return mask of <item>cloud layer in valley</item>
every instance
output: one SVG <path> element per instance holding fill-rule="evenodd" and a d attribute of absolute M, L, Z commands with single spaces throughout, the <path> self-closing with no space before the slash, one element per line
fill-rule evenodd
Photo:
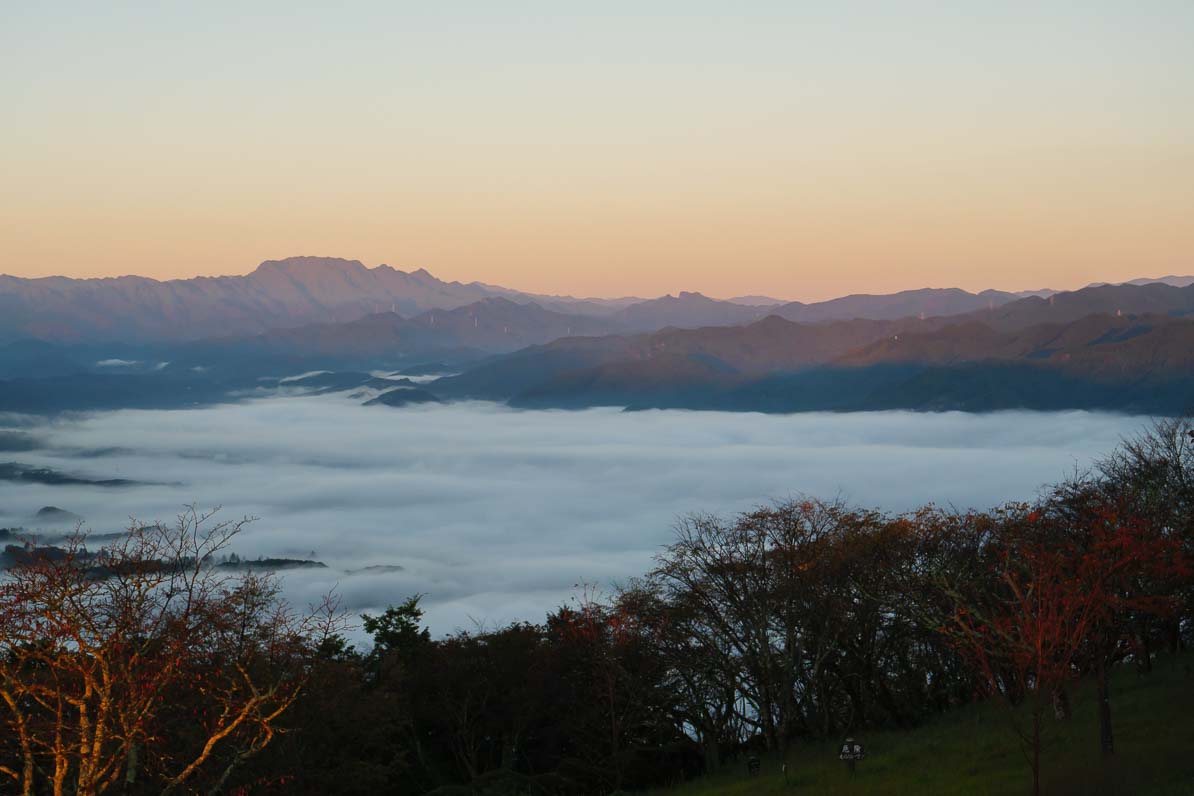
<path fill-rule="evenodd" d="M 8 457 L 28 467 L 47 467 L 97 479 L 126 479 L 149 484 L 117 488 L 0 482 L 0 525 L 36 526 L 33 515 L 41 506 L 58 506 L 81 515 L 96 533 L 122 528 L 130 518 L 170 520 L 184 504 L 223 505 L 221 517 L 258 516 L 234 547 L 238 555 L 319 558 L 328 570 L 287 572 L 287 591 L 296 602 L 307 602 L 334 586 L 353 611 L 372 610 L 422 592 L 435 632 L 520 619 L 537 621 L 583 582 L 603 584 L 641 574 L 669 538 L 676 516 L 695 511 L 726 513 L 802 493 L 842 498 L 899 512 L 928 501 L 970 508 L 1034 496 L 1037 487 L 1085 465 L 1144 424 L 1143 418 L 1081 412 L 966 414 L 883 413 L 774 415 L 669 411 L 517 411 L 490 404 L 366 408 L 341 396 L 273 398 L 211 408 L 179 411 L 119 411 L 63 420 L 5 436 Z"/>

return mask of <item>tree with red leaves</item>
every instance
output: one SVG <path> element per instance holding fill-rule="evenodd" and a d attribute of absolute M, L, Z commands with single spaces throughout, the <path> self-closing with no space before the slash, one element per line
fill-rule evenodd
<path fill-rule="evenodd" d="M 1033 776 L 1033 794 L 1040 794 L 1041 722 L 1047 702 L 1080 673 L 1093 668 L 1100 687 L 1100 713 L 1106 717 L 1105 737 L 1110 737 L 1110 715 L 1106 689 L 1106 647 L 1122 634 L 1121 614 L 1127 610 L 1163 612 L 1169 599 L 1140 588 L 1185 566 L 1173 541 L 1145 531 L 1147 526 L 1104 507 L 1089 514 L 1081 531 L 1047 521 L 1041 511 L 1012 507 L 998 515 L 1001 521 L 993 541 L 981 553 L 987 567 L 987 579 L 952 580 L 942 577 L 938 584 L 953 611 L 939 626 L 978 675 L 981 688 L 1011 704 L 1028 703 L 1029 725 L 1013 720 Z"/>
<path fill-rule="evenodd" d="M 1122 496 L 1109 497 L 1091 492 L 1080 509 L 1059 519 L 1069 543 L 1068 548 L 1080 577 L 1097 586 L 1099 608 L 1077 659 L 1082 673 L 1093 675 L 1097 687 L 1101 754 L 1105 757 L 1114 754 L 1114 734 L 1112 729 L 1109 686 L 1109 668 L 1128 657 L 1135 657 L 1146 672 L 1150 653 L 1135 628 L 1153 619 L 1167 620 L 1176 615 L 1181 605 L 1179 584 L 1188 582 L 1193 572 L 1181 538 L 1168 532 L 1168 528 L 1134 512 L 1131 503 Z"/>
<path fill-rule="evenodd" d="M 572 727 L 585 748 L 576 750 L 589 764 L 605 770 L 609 789 L 616 791 L 623 788 L 628 751 L 654 739 L 650 738 L 659 700 L 655 690 L 661 679 L 660 670 L 664 662 L 655 654 L 654 628 L 627 601 L 603 599 L 593 587 L 586 585 L 573 606 L 565 605 L 548 617 L 548 634 L 559 658 L 561 668 L 575 705 L 587 705 L 590 709 L 572 717 Z"/>

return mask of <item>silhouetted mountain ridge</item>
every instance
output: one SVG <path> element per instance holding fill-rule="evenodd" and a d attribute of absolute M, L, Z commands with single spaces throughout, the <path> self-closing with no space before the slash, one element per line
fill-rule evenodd
<path fill-rule="evenodd" d="M 223 276 L 161 281 L 137 276 L 91 279 L 56 277 L 29 279 L 0 275 L 0 339 L 33 338 L 64 342 L 89 341 L 156 342 L 190 340 L 213 336 L 255 334 L 281 327 L 350 321 L 385 310 L 409 316 L 433 309 L 453 309 L 488 298 L 501 297 L 522 302 L 540 299 L 554 308 L 576 305 L 592 313 L 614 312 L 627 302 L 547 296 L 541 297 L 477 283 L 444 282 L 423 269 L 407 273 L 384 265 L 369 269 L 359 261 L 322 257 L 298 257 L 266 261 L 245 276 Z"/>
<path fill-rule="evenodd" d="M 265 261 L 249 274 L 160 281 L 138 276 L 85 279 L 50 277 L 32 279 L 0 275 L 0 343 L 26 338 L 60 342 L 158 344 L 224 336 L 247 336 L 310 324 L 351 322 L 372 314 L 391 312 L 409 319 L 432 310 L 452 310 L 495 297 L 563 314 L 608 319 L 622 332 L 650 331 L 668 326 L 691 328 L 712 325 L 742 325 L 774 313 L 798 322 L 827 322 L 857 318 L 887 320 L 908 316 L 950 315 L 1005 306 L 1023 295 L 991 290 L 975 294 L 955 288 L 928 288 L 885 295 L 853 295 L 816 303 L 780 302 L 761 295 L 722 301 L 689 291 L 647 300 L 630 297 L 611 299 L 540 295 L 479 282 L 443 281 L 422 268 L 407 272 L 384 265 L 368 268 L 358 260 L 306 256 Z M 1165 277 L 1141 282 L 1189 284 L 1192 277 Z"/>
<path fill-rule="evenodd" d="M 1016 294 L 994 290 L 985 290 L 976 294 L 956 288 L 926 288 L 883 295 L 856 294 L 813 304 L 794 302 L 772 309 L 772 313 L 793 321 L 805 323 L 817 323 L 856 318 L 887 320 L 916 316 L 926 317 L 956 315 L 999 306 L 1018 300 Z"/>
<path fill-rule="evenodd" d="M 773 316 L 745 327 L 667 330 L 648 335 L 561 341 L 515 353 L 431 384 L 432 391 L 445 396 L 489 398 L 528 407 L 576 407 L 598 405 L 798 411 L 805 409 L 896 408 L 926 409 L 1101 408 L 1173 413 L 1194 407 L 1194 320 L 1166 315 L 1094 314 L 1070 321 L 1001 330 L 974 317 L 798 324 Z"/>

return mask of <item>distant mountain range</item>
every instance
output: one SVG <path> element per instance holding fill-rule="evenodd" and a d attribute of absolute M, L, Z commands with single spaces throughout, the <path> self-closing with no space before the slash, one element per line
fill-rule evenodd
<path fill-rule="evenodd" d="M 537 296 L 479 283 L 442 282 L 424 271 L 409 273 L 343 260 L 298 258 L 264 263 L 249 276 L 159 282 L 132 277 L 98 280 L 0 278 L 0 411 L 45 412 L 92 408 L 191 406 L 256 393 L 295 373 L 331 372 L 299 387 L 315 390 L 315 382 L 358 384 L 371 373 L 459 373 L 378 403 L 477 397 L 525 406 L 652 406 L 789 411 L 804 409 L 1078 407 L 1173 413 L 1194 407 L 1194 277 L 1170 277 L 1028 295 L 993 290 L 923 289 L 876 295 L 853 295 L 818 303 L 780 302 L 759 295 L 726 302 L 690 292 L 647 300 Z"/>
<path fill-rule="evenodd" d="M 455 309 L 434 309 L 409 318 L 390 312 L 371 314 L 346 323 L 324 323 L 272 330 L 259 335 L 212 338 L 175 347 L 172 359 L 195 360 L 196 364 L 215 363 L 227 356 L 277 357 L 362 363 L 373 362 L 397 367 L 411 357 L 469 361 L 493 353 L 504 353 L 565 337 L 605 335 L 621 330 L 621 325 L 610 318 L 557 312 L 533 303 L 520 304 L 504 298 L 488 298 Z"/>
<path fill-rule="evenodd" d="M 599 315 L 617 311 L 631 301 L 537 296 L 478 283 L 442 282 L 423 269 L 407 273 L 384 265 L 368 268 L 358 261 L 333 258 L 300 257 L 264 262 L 250 274 L 162 281 L 136 276 L 96 279 L 42 278 L 33 280 L 0 275 L 0 339 L 32 338 L 64 342 L 89 341 L 155 342 L 199 339 L 216 335 L 253 334 L 304 324 L 346 322 L 386 310 L 409 316 L 433 309 L 453 309 L 488 298 L 503 297 L 523 303 L 537 301 L 547 308 L 573 308 L 585 314 Z"/>
<path fill-rule="evenodd" d="M 812 304 L 793 302 L 772 309 L 770 313 L 799 323 L 823 323 L 836 320 L 862 318 L 884 320 L 922 316 L 927 317 L 957 315 L 984 309 L 992 309 L 1016 301 L 1020 298 L 1017 294 L 994 290 L 986 290 L 976 294 L 955 288 L 910 290 L 884 295 L 857 294 Z"/>
<path fill-rule="evenodd" d="M 612 351 L 633 345 L 638 332 L 744 327 L 772 316 L 810 327 L 809 335 L 855 346 L 869 341 L 872 336 L 854 334 L 860 328 L 885 333 L 889 325 L 860 323 L 842 325 L 842 321 L 903 321 L 890 329 L 925 329 L 925 324 L 940 325 L 943 319 L 977 313 L 985 322 L 999 328 L 1074 318 L 1119 307 L 1118 290 L 1144 291 L 1128 300 L 1141 312 L 1187 311 L 1185 293 L 1171 295 L 1167 286 L 1142 288 L 1091 288 L 1079 294 L 1062 294 L 1046 299 L 1019 300 L 1012 294 L 989 291 L 974 295 L 957 289 L 925 289 L 886 295 L 858 295 L 814 304 L 790 303 L 766 307 L 737 305 L 691 292 L 640 302 L 601 316 L 551 311 L 534 302 L 520 303 L 504 298 L 488 298 L 461 307 L 430 310 L 409 318 L 390 312 L 372 314 L 353 321 L 276 329 L 257 335 L 210 338 L 161 351 L 158 360 L 218 368 L 249 359 L 257 367 L 271 359 L 292 362 L 295 368 L 349 367 L 357 370 L 372 363 L 398 368 L 414 359 L 437 359 L 463 366 L 489 356 L 560 341 L 560 347 L 589 345 L 571 338 L 608 338 Z M 806 341 L 784 343 L 798 360 L 783 365 L 808 364 Z M 707 332 L 731 336 L 740 332 Z M 814 328 L 832 324 L 832 329 Z"/>
<path fill-rule="evenodd" d="M 691 291 L 657 298 L 589 299 L 533 294 L 478 282 L 444 282 L 422 269 L 407 273 L 384 265 L 370 268 L 355 260 L 315 257 L 297 257 L 264 262 L 250 274 L 163 281 L 134 276 L 96 279 L 45 278 L 31 279 L 0 275 L 0 342 L 24 339 L 64 342 L 154 344 L 233 336 L 252 336 L 300 326 L 351 323 L 371 315 L 391 313 L 410 320 L 434 310 L 457 310 L 488 299 L 498 299 L 572 317 L 561 328 L 586 329 L 573 334 L 652 331 L 671 326 L 682 328 L 750 323 L 772 314 L 798 322 L 819 323 L 857 318 L 881 319 L 958 314 L 1015 302 L 1022 294 L 990 290 L 975 294 L 957 289 L 920 289 L 885 295 L 854 295 L 817 303 L 786 302 L 759 295 L 719 301 Z M 472 335 L 483 340 L 482 350 L 508 350 L 515 338 L 493 337 L 488 332 Z M 524 322 L 503 322 L 500 327 L 535 326 L 538 321 L 530 317 Z M 1190 284 L 1194 277 L 1164 277 L 1160 282 Z M 575 320 L 580 317 L 608 319 L 608 323 L 596 325 Z M 522 343 L 542 342 L 541 336 L 527 333 Z"/>
<path fill-rule="evenodd" d="M 1194 409 L 1194 286 L 1179 288 L 1161 284 L 1093 287 L 1044 299 L 1032 297 L 961 315 L 893 320 L 858 319 L 817 324 L 797 323 L 775 316 L 744 326 L 661 331 L 643 335 L 559 340 L 504 356 L 431 384 L 436 395 L 459 398 L 474 397 L 536 407 L 577 407 L 599 405 L 797 411 L 807 409 L 881 409 L 1104 408 L 1148 412 L 1179 412 Z"/>
<path fill-rule="evenodd" d="M 1139 278 L 1120 283 L 1091 283 L 1088 287 L 1104 286 L 1110 284 L 1119 284 L 1134 285 L 1138 286 L 1156 284 L 1165 284 L 1178 287 L 1184 287 L 1194 284 L 1194 276 L 1183 276 L 1169 275 L 1164 277 L 1154 278 Z"/>

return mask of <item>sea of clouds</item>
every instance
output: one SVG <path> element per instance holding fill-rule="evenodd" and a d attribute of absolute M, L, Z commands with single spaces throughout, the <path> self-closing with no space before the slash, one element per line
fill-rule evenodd
<path fill-rule="evenodd" d="M 127 478 L 146 484 L 131 487 L 57 486 L 0 481 L 0 525 L 35 527 L 32 515 L 42 506 L 56 506 L 81 515 L 96 533 L 117 530 L 135 519 L 170 521 L 183 505 L 222 506 L 221 518 L 257 517 L 232 548 L 242 557 L 271 556 L 319 559 L 328 570 L 286 572 L 286 592 L 301 605 L 334 588 L 354 613 L 376 610 L 422 592 L 428 620 L 436 634 L 517 620 L 536 621 L 575 594 L 578 583 L 603 586 L 643 573 L 660 547 L 669 541 L 676 517 L 696 510 L 727 514 L 800 494 L 836 497 L 897 512 L 928 502 L 985 508 L 1006 500 L 1033 498 L 1039 486 L 1082 468 L 1148 422 L 1145 418 L 1085 412 L 968 414 L 895 412 L 779 415 L 673 411 L 521 411 L 482 402 L 398 408 L 360 406 L 359 401 L 340 396 L 278 397 L 200 409 L 165 411 L 124 410 L 49 421 L 8 420 L 20 440 L 0 453 L 0 459 L 98 479 Z"/>

